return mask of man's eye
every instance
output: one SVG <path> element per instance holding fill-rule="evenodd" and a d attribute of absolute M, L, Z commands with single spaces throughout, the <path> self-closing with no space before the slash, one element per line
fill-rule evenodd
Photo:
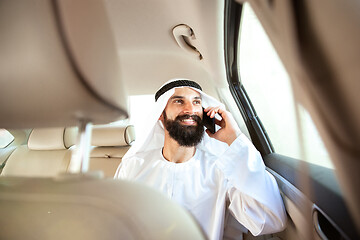
<path fill-rule="evenodd" d="M 194 100 L 194 104 L 199 105 L 197 104 L 201 104 L 201 101 L 200 100 L 196 100 L 195 102 Z"/>
<path fill-rule="evenodd" d="M 174 103 L 182 103 L 184 101 L 180 100 L 175 100 Z"/>

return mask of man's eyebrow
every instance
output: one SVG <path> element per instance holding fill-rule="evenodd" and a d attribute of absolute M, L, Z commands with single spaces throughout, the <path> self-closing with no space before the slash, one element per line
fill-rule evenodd
<path fill-rule="evenodd" d="M 185 97 L 183 96 L 179 96 L 175 95 L 170 98 L 170 99 L 183 98 Z"/>
<path fill-rule="evenodd" d="M 186 98 L 184 96 L 176 95 L 173 96 L 169 99 L 181 99 Z M 196 99 L 200 99 L 201 100 L 202 99 L 201 96 L 197 96 L 193 98 Z"/>

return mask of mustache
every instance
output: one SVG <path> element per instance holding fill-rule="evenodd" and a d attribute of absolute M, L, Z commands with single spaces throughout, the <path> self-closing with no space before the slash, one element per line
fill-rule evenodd
<path fill-rule="evenodd" d="M 175 118 L 175 121 L 181 121 L 187 119 L 191 119 L 197 122 L 198 123 L 199 123 L 203 120 L 197 115 L 183 114 L 185 115 L 180 115 Z"/>

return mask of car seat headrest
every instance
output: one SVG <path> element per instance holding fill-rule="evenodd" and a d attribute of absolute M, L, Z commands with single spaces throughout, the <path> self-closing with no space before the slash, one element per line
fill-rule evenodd
<path fill-rule="evenodd" d="M 35 128 L 75 126 L 81 121 L 85 120 L 97 124 L 104 124 L 117 120 L 127 118 L 127 96 L 123 83 L 116 43 L 106 9 L 105 1 L 35 1 L 22 0 L 20 5 L 18 1 L 9 1 L 1 2 L 0 13 L 1 21 L 8 24 L 0 24 L 1 39 L 0 50 L 0 63 L 1 67 L 0 80 L 1 98 L 0 117 L 0 126 L 4 128 Z"/>
<path fill-rule="evenodd" d="M 77 132 L 77 128 L 37 128 L 32 131 L 29 137 L 28 144 L 28 148 L 32 150 L 63 150 L 68 148 L 75 144 L 76 140 Z"/>
<path fill-rule="evenodd" d="M 135 142 L 135 130 L 134 126 L 130 125 L 126 127 L 112 126 L 105 126 L 107 127 L 101 126 L 94 126 L 92 132 L 92 136 L 91 145 L 94 146 L 124 146 L 131 145 L 134 140 Z"/>

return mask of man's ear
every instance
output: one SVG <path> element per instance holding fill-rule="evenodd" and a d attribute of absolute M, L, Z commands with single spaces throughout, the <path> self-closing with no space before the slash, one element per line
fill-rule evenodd
<path fill-rule="evenodd" d="M 165 113 L 162 113 L 159 118 L 159 120 L 163 122 L 164 121 L 164 117 L 163 114 Z"/>

